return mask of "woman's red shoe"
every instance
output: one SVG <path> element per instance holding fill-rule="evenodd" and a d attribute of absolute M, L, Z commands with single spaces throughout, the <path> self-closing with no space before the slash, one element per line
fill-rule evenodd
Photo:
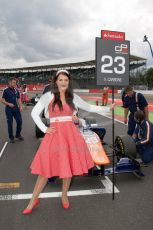
<path fill-rule="evenodd" d="M 22 214 L 27 215 L 27 214 L 31 214 L 33 210 L 34 209 L 29 209 L 27 208 L 23 210 Z"/>
<path fill-rule="evenodd" d="M 66 196 L 62 196 L 61 203 L 62 201 L 62 207 L 65 209 L 69 209 L 70 207 L 69 201 L 67 196 L 65 197 Z"/>
<path fill-rule="evenodd" d="M 69 203 L 62 203 L 62 207 L 65 209 L 69 209 L 70 207 Z"/>
<path fill-rule="evenodd" d="M 39 205 L 40 201 L 40 199 L 38 197 L 35 201 L 35 202 L 32 209 L 29 209 L 27 208 L 23 210 L 22 214 L 27 215 L 27 214 L 31 214 L 34 208 L 38 205 Z"/>

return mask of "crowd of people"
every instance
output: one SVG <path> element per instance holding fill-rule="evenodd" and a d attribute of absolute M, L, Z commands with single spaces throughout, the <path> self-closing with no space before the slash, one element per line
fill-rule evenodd
<path fill-rule="evenodd" d="M 85 141 L 81 135 L 78 129 L 75 125 L 74 118 L 79 108 L 89 112 L 93 112 L 102 115 L 110 111 L 110 108 L 106 106 L 108 102 L 108 87 L 104 88 L 102 103 L 103 106 L 90 105 L 73 92 L 72 83 L 72 78 L 70 74 L 67 70 L 60 70 L 56 72 L 52 81 L 52 88 L 50 83 L 48 84 L 39 100 L 32 110 L 31 116 L 38 127 L 45 135 L 34 158 L 30 167 L 32 174 L 37 174 L 38 176 L 33 192 L 32 198 L 22 214 L 26 215 L 32 213 L 34 207 L 38 205 L 40 201 L 38 197 L 40 193 L 46 185 L 48 179 L 57 176 L 63 180 L 61 203 L 63 208 L 67 209 L 71 206 L 67 194 L 69 189 L 72 177 L 76 175 L 83 175 L 88 173 L 88 170 L 92 168 L 94 164 Z M 131 86 L 127 86 L 124 90 L 124 93 L 122 98 L 124 111 L 124 123 L 129 125 L 128 126 L 127 134 L 131 136 L 136 144 L 137 150 L 143 162 L 147 163 L 153 160 L 153 124 L 149 122 L 148 107 L 148 103 L 143 94 L 135 92 Z M 5 106 L 5 111 L 8 128 L 8 132 L 10 143 L 14 143 L 16 138 L 22 142 L 25 138 L 21 135 L 22 127 L 22 102 L 26 100 L 24 97 L 27 92 L 26 86 L 22 86 L 22 93 L 20 93 L 16 86 L 16 78 L 11 78 L 8 83 L 8 87 L 3 90 L 2 98 L 0 100 Z M 44 111 L 44 116 L 50 120 L 50 126 L 48 127 L 43 123 L 40 116 Z M 16 121 L 16 131 L 15 136 L 13 133 L 13 117 Z"/>

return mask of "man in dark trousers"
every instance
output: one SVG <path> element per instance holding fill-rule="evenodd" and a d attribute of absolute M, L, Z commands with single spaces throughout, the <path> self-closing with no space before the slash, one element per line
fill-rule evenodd
<path fill-rule="evenodd" d="M 123 106 L 124 108 L 124 122 L 126 125 L 128 119 L 128 122 L 128 129 L 127 133 L 132 136 L 135 129 L 136 123 L 135 119 L 134 118 L 134 113 L 139 110 L 142 110 L 144 113 L 146 121 L 147 120 L 149 120 L 148 113 L 148 104 L 144 96 L 140 93 L 136 93 L 131 86 L 127 86 L 125 89 L 125 94 Z M 130 112 L 129 117 L 128 115 L 129 111 Z M 127 116 L 128 118 L 127 120 Z"/>
<path fill-rule="evenodd" d="M 9 81 L 8 87 L 4 89 L 2 96 L 2 103 L 6 105 L 5 110 L 7 122 L 8 127 L 8 131 L 9 135 L 10 143 L 14 143 L 13 126 L 13 117 L 16 121 L 17 126 L 16 129 L 16 133 L 15 137 L 19 140 L 23 140 L 25 139 L 21 136 L 22 124 L 22 118 L 21 114 L 22 108 L 22 103 L 21 103 L 19 91 L 17 89 L 16 82 L 17 82 L 16 78 L 11 78 Z"/>
<path fill-rule="evenodd" d="M 136 127 L 132 137 L 133 137 L 136 144 L 136 147 L 139 154 L 141 158 L 144 163 L 148 163 L 152 161 L 153 161 L 153 124 L 145 119 L 145 116 L 143 111 L 139 110 L 134 113 L 134 117 L 136 122 Z"/>

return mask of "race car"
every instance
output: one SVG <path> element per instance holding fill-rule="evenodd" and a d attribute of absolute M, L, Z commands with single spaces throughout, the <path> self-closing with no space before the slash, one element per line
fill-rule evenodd
<path fill-rule="evenodd" d="M 21 100 L 24 105 L 29 106 L 34 106 L 39 100 L 40 98 L 37 93 L 34 97 L 27 97 L 26 100 L 21 99 L 23 100 Z M 22 94 L 21 97 L 22 99 Z"/>
<path fill-rule="evenodd" d="M 115 161 L 114 170 L 112 166 L 108 169 L 108 165 L 111 165 L 111 161 L 110 159 L 112 156 L 113 151 L 112 146 L 110 148 L 107 144 L 105 148 L 102 143 L 105 133 L 105 129 L 97 124 L 96 120 L 92 117 L 87 117 L 85 118 L 79 118 L 79 122 L 75 120 L 75 122 L 79 129 L 88 146 L 89 150 L 95 164 L 95 166 L 91 171 L 90 169 L 88 174 L 92 176 L 95 175 L 109 175 L 113 173 L 117 174 L 122 173 L 134 173 L 138 178 L 142 178 L 144 175 L 141 169 L 141 167 L 140 162 L 136 159 L 137 157 L 136 146 L 131 136 L 127 135 L 121 135 L 116 137 L 114 147 L 115 157 Z M 37 138 L 41 138 L 45 135 L 41 131 L 36 125 L 35 128 L 35 134 Z M 45 118 L 42 117 L 42 120 L 46 126 L 50 126 L 50 121 Z"/>

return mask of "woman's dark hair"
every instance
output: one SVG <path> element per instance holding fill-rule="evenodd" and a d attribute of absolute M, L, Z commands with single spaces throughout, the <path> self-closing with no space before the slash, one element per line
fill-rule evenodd
<path fill-rule="evenodd" d="M 143 111 L 141 110 L 139 110 L 134 113 L 134 118 L 138 121 L 140 122 L 144 120 L 145 119 L 145 115 Z"/>
<path fill-rule="evenodd" d="M 60 98 L 60 93 L 57 86 L 56 82 L 60 74 L 67 76 L 69 80 L 69 84 L 67 89 L 65 93 L 65 95 L 66 103 L 71 107 L 69 108 L 75 109 L 75 106 L 73 102 L 73 93 L 72 80 L 71 76 L 67 70 L 61 70 L 59 71 L 54 75 L 52 83 L 52 87 L 51 91 L 54 95 L 54 101 L 52 105 L 52 110 L 54 111 L 55 106 L 56 104 L 58 105 L 60 110 L 63 110 L 63 107 L 62 102 Z"/>

